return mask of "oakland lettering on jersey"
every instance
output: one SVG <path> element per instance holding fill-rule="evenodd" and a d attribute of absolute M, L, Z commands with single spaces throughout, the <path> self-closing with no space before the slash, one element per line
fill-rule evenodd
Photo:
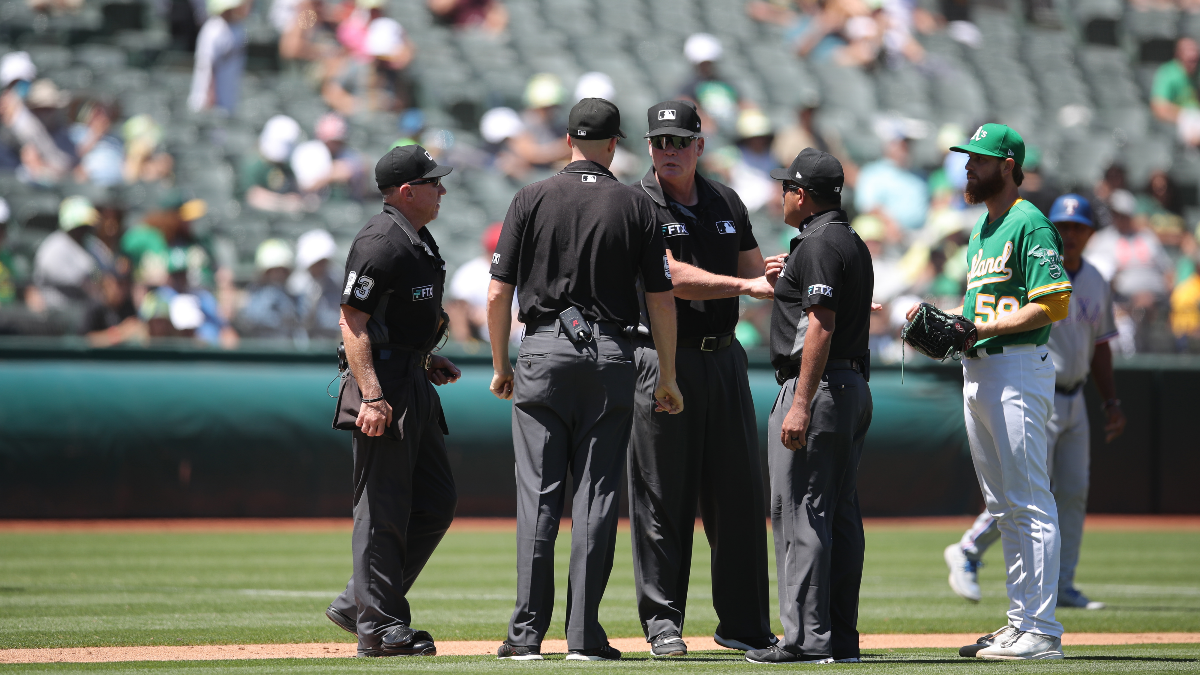
<path fill-rule="evenodd" d="M 986 284 L 1006 281 L 1012 278 L 1012 270 L 1006 265 L 1013 252 L 1013 241 L 1007 241 L 1000 256 L 984 258 L 982 248 L 977 251 L 971 262 L 968 274 L 968 289 L 981 287 Z"/>

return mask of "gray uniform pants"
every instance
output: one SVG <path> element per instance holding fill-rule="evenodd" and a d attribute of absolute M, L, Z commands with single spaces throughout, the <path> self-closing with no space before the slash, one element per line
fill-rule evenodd
<path fill-rule="evenodd" d="M 719 619 L 718 633 L 728 638 L 759 638 L 769 636 L 766 518 L 755 415 L 748 381 L 746 355 L 739 342 L 711 353 L 695 348 L 680 348 L 676 357 L 678 383 L 685 403 L 685 411 L 677 416 L 654 412 L 654 394 L 659 374 L 657 353 L 649 341 L 640 340 L 636 352 L 638 380 L 628 471 L 632 544 L 638 611 L 647 640 L 667 631 L 683 632 L 697 503 L 710 547 L 713 603 Z"/>
<path fill-rule="evenodd" d="M 1048 458 L 1052 492 L 1058 509 L 1060 549 L 1058 588 L 1063 589 L 1074 588 L 1074 578 L 1080 555 L 1089 486 L 1090 448 L 1090 431 L 1085 397 L 1081 389 L 1073 394 L 1055 393 L 1053 414 L 1047 428 Z M 980 558 L 990 545 L 1000 539 L 1000 532 L 994 518 L 985 511 L 963 536 L 961 542 L 965 551 L 974 559 Z"/>
<path fill-rule="evenodd" d="M 598 609 L 611 571 L 618 520 L 618 486 L 630 434 L 636 372 L 631 343 L 621 335 L 596 335 L 592 342 L 577 344 L 553 332 L 529 334 L 522 342 L 515 371 L 513 405 L 513 427 L 517 497 L 517 598 L 506 642 L 519 646 L 539 646 L 551 621 L 554 599 L 554 546 L 563 509 L 568 470 L 573 486 L 571 552 L 566 610 L 566 633 L 569 650 L 595 649 L 607 645 L 607 636 L 598 619 Z"/>
<path fill-rule="evenodd" d="M 771 501 L 781 620 L 785 634 L 778 645 L 796 654 L 850 658 L 859 656 L 858 608 L 865 544 L 856 485 L 859 461 L 872 414 L 872 397 L 867 382 L 854 370 L 830 370 L 825 373 L 811 406 L 806 448 L 794 452 L 781 445 L 781 427 L 794 398 L 796 378 L 787 379 L 777 397 L 768 423 L 768 460 L 771 484 Z"/>
<path fill-rule="evenodd" d="M 384 393 L 393 410 L 394 421 L 385 436 L 369 437 L 359 431 L 353 431 L 354 521 L 352 538 L 353 574 L 344 591 L 331 606 L 357 621 L 359 655 L 378 652 L 383 635 L 394 626 L 411 624 L 411 611 L 406 595 L 453 520 L 457 497 L 442 432 L 440 399 L 415 359 L 373 362 Z"/>

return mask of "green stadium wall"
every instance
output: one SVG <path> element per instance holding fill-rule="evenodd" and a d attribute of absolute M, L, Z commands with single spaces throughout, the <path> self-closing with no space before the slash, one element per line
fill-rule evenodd
<path fill-rule="evenodd" d="M 0 518 L 239 517 L 350 516 L 351 435 L 330 429 L 333 407 L 325 386 L 337 375 L 335 361 L 324 354 L 192 351 L 181 349 L 76 349 L 30 345 L 0 346 Z M 956 364 L 909 365 L 901 385 L 899 368 L 876 367 L 871 378 L 875 414 L 861 464 L 859 490 L 864 514 L 877 517 L 976 513 L 982 506 L 962 423 L 961 371 Z M 1200 493 L 1193 484 L 1200 471 L 1200 443 L 1186 422 L 1195 411 L 1200 382 L 1200 361 L 1158 357 L 1120 361 L 1116 377 L 1130 422 L 1125 436 L 1111 444 L 1104 444 L 1094 388 L 1087 391 L 1093 422 L 1091 511 L 1117 513 L 1200 513 Z M 447 444 L 460 495 L 458 514 L 465 516 L 513 516 L 515 511 L 510 405 L 487 392 L 491 369 L 480 354 L 452 354 L 465 373 L 459 383 L 439 388 L 450 430 Z M 778 390 L 763 354 L 751 355 L 751 382 L 763 448 L 766 420 Z"/>

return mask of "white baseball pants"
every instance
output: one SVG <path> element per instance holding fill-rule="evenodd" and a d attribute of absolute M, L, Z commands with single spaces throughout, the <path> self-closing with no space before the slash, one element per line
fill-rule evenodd
<path fill-rule="evenodd" d="M 1003 354 L 988 355 L 981 349 L 979 358 L 963 359 L 965 423 L 974 464 L 988 512 L 998 521 L 1007 571 L 1006 585 L 1010 602 L 1009 623 L 1019 630 L 1059 637 L 1064 629 L 1055 619 L 1059 570 L 1058 512 L 1050 487 L 1047 432 L 1053 409 L 1055 369 L 1046 346 L 1018 345 L 1005 347 Z"/>

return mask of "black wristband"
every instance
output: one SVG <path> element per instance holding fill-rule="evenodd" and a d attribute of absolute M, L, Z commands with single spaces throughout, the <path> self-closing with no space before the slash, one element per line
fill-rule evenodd
<path fill-rule="evenodd" d="M 360 399 L 361 403 L 366 404 L 382 401 L 385 397 L 382 395 L 376 398 L 366 399 L 364 398 Z"/>

